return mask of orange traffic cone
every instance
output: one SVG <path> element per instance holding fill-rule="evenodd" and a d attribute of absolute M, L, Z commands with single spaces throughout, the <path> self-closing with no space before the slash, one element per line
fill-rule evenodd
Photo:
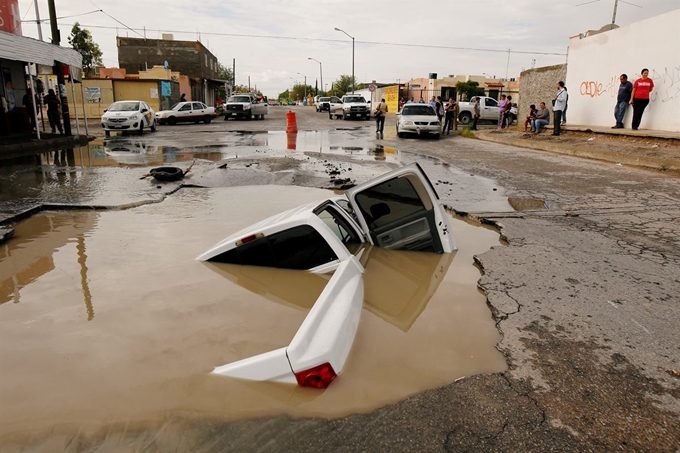
<path fill-rule="evenodd" d="M 296 150 L 297 132 L 292 132 L 288 131 L 287 134 L 287 149 L 290 150 Z"/>
<path fill-rule="evenodd" d="M 296 118 L 295 112 L 290 111 L 286 113 L 287 125 L 286 133 L 287 132 L 296 132 L 298 131 L 297 127 Z"/>

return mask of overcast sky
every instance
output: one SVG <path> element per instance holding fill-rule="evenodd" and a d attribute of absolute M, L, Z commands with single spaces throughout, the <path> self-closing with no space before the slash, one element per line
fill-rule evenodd
<path fill-rule="evenodd" d="M 176 40 L 199 40 L 210 49 L 222 64 L 229 65 L 236 59 L 237 85 L 250 83 L 271 97 L 296 83 L 303 83 L 306 74 L 308 84 L 314 86 L 320 76 L 318 63 L 307 59 L 311 56 L 322 63 L 323 83 L 328 86 L 342 74 L 352 74 L 352 40 L 334 28 L 342 29 L 355 38 L 355 75 L 358 82 L 373 81 L 392 83 L 437 73 L 439 78 L 451 74 L 485 74 L 498 77 L 518 77 L 522 69 L 565 63 L 569 37 L 611 23 L 615 0 L 237 0 L 55 0 L 63 44 L 68 46 L 67 38 L 75 21 L 88 28 L 104 53 L 103 60 L 106 67 L 118 67 L 116 36 L 143 37 L 146 26 L 146 38 L 160 39 L 162 33 L 173 33 Z M 680 0 L 619 0 L 616 23 L 622 26 L 680 8 Z M 23 20 L 35 20 L 34 0 L 18 0 Z M 36 22 L 22 24 L 23 35 L 38 38 Z M 49 18 L 47 0 L 37 0 L 41 19 Z M 45 21 L 42 28 L 45 41 L 51 37 L 49 21 Z M 650 45 L 663 45 L 663 38 L 650 35 Z"/>

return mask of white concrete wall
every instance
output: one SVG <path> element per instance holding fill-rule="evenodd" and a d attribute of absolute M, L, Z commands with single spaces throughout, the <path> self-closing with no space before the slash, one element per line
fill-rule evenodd
<path fill-rule="evenodd" d="M 641 128 L 648 129 L 680 132 L 680 9 L 636 23 L 581 39 L 574 37 L 570 41 L 566 82 L 569 94 L 568 120 L 570 124 L 601 126 L 611 126 L 615 125 L 614 108 L 618 91 L 620 74 L 626 73 L 631 83 L 638 79 L 643 68 L 648 68 L 655 87 L 642 119 Z M 624 124 L 628 129 L 632 119 L 632 107 L 628 107 Z"/>

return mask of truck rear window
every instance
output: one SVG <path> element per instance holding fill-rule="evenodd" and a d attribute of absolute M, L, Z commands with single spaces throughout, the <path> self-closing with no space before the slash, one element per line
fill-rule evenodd
<path fill-rule="evenodd" d="M 235 264 L 273 267 L 289 269 L 306 270 L 336 260 L 337 256 L 329 245 L 315 229 L 308 225 L 302 225 L 261 238 L 230 250 L 212 258 L 208 261 Z"/>

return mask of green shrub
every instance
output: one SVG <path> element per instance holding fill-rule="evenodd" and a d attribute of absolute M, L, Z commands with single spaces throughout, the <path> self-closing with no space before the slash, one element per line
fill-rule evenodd
<path fill-rule="evenodd" d="M 475 134 L 473 130 L 472 129 L 472 125 L 468 125 L 461 130 L 460 135 L 460 136 L 468 138 L 474 138 L 475 136 Z"/>

